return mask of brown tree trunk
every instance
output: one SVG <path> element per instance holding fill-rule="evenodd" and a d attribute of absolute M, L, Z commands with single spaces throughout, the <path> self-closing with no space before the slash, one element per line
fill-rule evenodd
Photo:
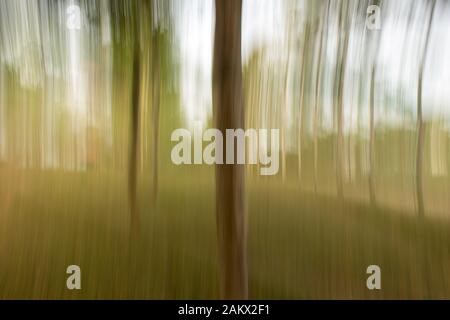
<path fill-rule="evenodd" d="M 220 274 L 220 280 L 221 298 L 226 299 L 248 299 L 248 292 L 245 211 L 244 184 L 245 166 L 236 164 L 230 165 L 218 165 L 216 167 L 216 205 Z M 244 116 L 241 57 L 241 22 L 242 0 L 216 0 L 215 9 L 216 13 L 213 72 L 213 102 L 216 127 L 224 134 L 226 129 L 244 127 Z"/>
<path fill-rule="evenodd" d="M 157 196 L 158 188 L 158 159 L 159 127 L 160 98 L 160 69 L 159 34 L 159 29 L 152 31 L 152 100 L 152 118 L 153 120 L 152 131 L 152 186 L 153 202 L 155 205 Z"/>
<path fill-rule="evenodd" d="M 141 65 L 140 52 L 139 35 L 138 16 L 136 13 L 135 20 L 133 56 L 131 99 L 131 127 L 129 167 L 128 179 L 129 195 L 130 223 L 130 235 L 135 236 L 139 230 L 139 216 L 137 208 L 137 179 L 139 143 L 139 120 L 140 108 L 139 104 L 140 96 L 140 73 Z"/>

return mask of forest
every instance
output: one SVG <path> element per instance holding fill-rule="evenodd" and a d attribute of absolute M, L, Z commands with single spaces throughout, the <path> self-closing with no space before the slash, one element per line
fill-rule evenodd
<path fill-rule="evenodd" d="M 444 0 L 11 0 L 0 0 L 0 299 L 450 299 L 450 139 L 450 1 Z M 369 290 L 366 284 L 368 266 L 380 266 L 382 290 Z M 81 269 L 81 290 L 66 287 L 67 268 L 73 264 Z"/>

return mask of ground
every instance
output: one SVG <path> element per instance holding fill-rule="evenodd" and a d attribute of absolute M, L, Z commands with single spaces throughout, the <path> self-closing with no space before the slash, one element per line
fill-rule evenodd
<path fill-rule="evenodd" d="M 23 173 L 25 187 L 15 197 L 10 209 L 0 212 L 0 298 L 65 299 L 121 298 L 158 299 L 170 298 L 199 299 L 218 298 L 218 264 L 216 242 L 214 177 L 213 170 L 207 169 L 207 174 L 195 175 L 193 170 L 162 177 L 156 206 L 151 198 L 150 181 L 141 179 L 139 191 L 140 229 L 139 235 L 130 235 L 125 174 L 120 172 L 100 172 L 71 173 L 55 171 L 27 171 Z M 260 299 L 271 298 L 315 299 L 386 298 L 450 298 L 450 226 L 446 220 L 428 217 L 422 218 L 389 209 L 375 208 L 349 200 L 339 200 L 334 197 L 315 194 L 300 187 L 296 178 L 288 181 L 249 178 L 247 182 L 249 283 L 250 298 Z M 82 288 L 79 292 L 66 289 L 66 267 L 72 264 L 80 265 L 82 274 Z M 366 267 L 372 264 L 380 265 L 382 274 L 382 290 L 369 291 L 366 287 Z M 4 195 L 4 170 L 0 175 Z"/>

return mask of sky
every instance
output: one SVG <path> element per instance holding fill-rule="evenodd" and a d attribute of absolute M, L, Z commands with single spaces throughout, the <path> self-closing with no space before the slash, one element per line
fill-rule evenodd
<path fill-rule="evenodd" d="M 424 2 L 407 0 L 385 1 L 381 19 L 381 31 L 370 32 L 381 32 L 380 46 L 378 54 L 378 64 L 379 70 L 377 80 L 382 85 L 376 88 L 381 91 L 377 96 L 376 104 L 382 104 L 387 95 L 409 103 L 411 113 L 415 114 L 415 108 L 417 84 L 418 64 L 429 17 L 429 11 L 425 10 Z M 186 122 L 199 121 L 203 123 L 211 116 L 211 79 L 214 18 L 214 0 L 193 0 L 191 1 L 179 1 L 181 8 L 177 34 L 180 47 L 181 69 L 181 81 L 180 85 Z M 450 60 L 445 58 L 450 56 L 450 8 L 442 1 L 438 1 L 427 55 L 423 91 L 425 117 L 442 116 L 450 118 L 450 82 Z M 286 36 L 287 28 L 285 3 L 302 9 L 304 5 L 303 1 L 244 0 L 242 22 L 242 56 L 244 64 L 256 48 L 267 47 L 270 57 L 283 63 L 283 50 L 286 46 Z M 349 70 L 357 68 L 362 63 L 361 43 L 354 39 L 349 48 Z M 336 52 L 337 36 L 331 32 L 328 36 L 329 45 L 327 58 L 329 64 L 333 65 Z M 379 116 L 394 125 L 403 120 L 396 111 L 388 112 L 389 117 Z M 356 94 L 350 83 L 346 88 L 346 104 L 351 104 Z M 333 104 L 332 96 L 324 99 L 329 111 Z M 407 21 L 412 7 L 412 21 Z M 401 96 L 397 96 L 401 86 Z M 331 125 L 331 117 L 327 124 Z"/>

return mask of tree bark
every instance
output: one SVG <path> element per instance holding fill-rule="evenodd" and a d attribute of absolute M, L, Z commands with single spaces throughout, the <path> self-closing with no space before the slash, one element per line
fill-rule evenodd
<path fill-rule="evenodd" d="M 219 256 L 221 297 L 225 299 L 248 299 L 248 294 L 245 211 L 244 184 L 245 166 L 236 164 L 231 165 L 223 164 L 216 164 L 216 206 Z M 213 96 L 214 114 L 216 126 L 224 134 L 226 129 L 235 128 L 244 128 L 244 114 L 242 80 L 241 53 L 241 22 L 242 0 L 216 0 L 215 13 L 216 11 L 213 72 Z"/>

